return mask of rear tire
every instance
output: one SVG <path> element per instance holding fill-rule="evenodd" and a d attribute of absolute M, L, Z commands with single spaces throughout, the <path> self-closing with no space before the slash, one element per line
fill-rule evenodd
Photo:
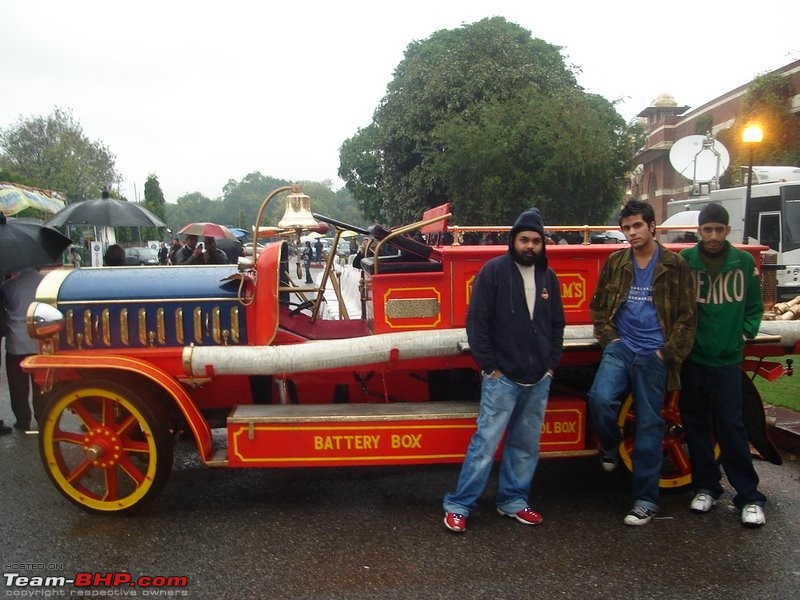
<path fill-rule="evenodd" d="M 663 458 L 659 487 L 663 489 L 670 489 L 684 487 L 690 485 L 692 480 L 691 465 L 679 408 L 680 391 L 667 392 L 662 412 L 665 430 L 663 444 Z M 619 447 L 620 457 L 629 472 L 633 470 L 633 462 L 635 423 L 635 414 L 633 408 L 633 396 L 629 395 L 623 403 L 617 422 L 621 432 L 623 440 Z M 718 444 L 714 444 L 714 455 L 718 459 L 720 451 Z"/>

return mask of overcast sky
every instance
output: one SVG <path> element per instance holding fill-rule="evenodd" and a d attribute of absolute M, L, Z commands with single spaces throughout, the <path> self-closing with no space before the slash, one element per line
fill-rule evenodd
<path fill-rule="evenodd" d="M 48 115 L 56 107 L 70 109 L 89 139 L 104 143 L 116 157 L 116 167 L 124 178 L 122 192 L 131 200 L 142 199 L 146 176 L 156 174 L 168 202 L 194 190 L 216 199 L 229 179 L 239 180 L 252 171 L 287 180 L 331 180 L 335 189 L 343 185 L 337 176 L 339 146 L 370 120 L 408 44 L 442 29 L 451 29 L 492 16 L 501 16 L 562 49 L 567 63 L 579 67 L 578 81 L 586 90 L 617 101 L 620 114 L 629 121 L 663 91 L 672 94 L 679 104 L 696 107 L 759 75 L 800 59 L 800 0 L 765 0 L 745 6 L 714 0 L 660 2 L 568 0 L 540 1 L 509 0 L 301 1 L 296 2 L 176 0 L 1 0 L 0 5 L 0 129 L 27 117 Z"/>

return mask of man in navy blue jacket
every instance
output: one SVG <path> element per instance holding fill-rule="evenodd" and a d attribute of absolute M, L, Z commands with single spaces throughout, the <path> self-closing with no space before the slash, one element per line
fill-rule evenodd
<path fill-rule="evenodd" d="M 552 376 L 561 358 L 565 321 L 559 281 L 547 262 L 543 221 L 537 208 L 533 208 L 521 213 L 510 232 L 508 253 L 486 262 L 473 285 L 467 320 L 467 333 L 472 355 L 482 370 L 481 395 L 477 428 L 468 447 L 455 492 L 447 493 L 442 504 L 445 512 L 444 524 L 449 530 L 459 533 L 466 531 L 467 520 L 487 484 L 496 451 L 503 435 L 507 433 L 500 465 L 499 482 L 496 504 L 498 513 L 528 525 L 540 524 L 543 517 L 529 507 L 528 494 L 539 457 L 539 443 Z"/>

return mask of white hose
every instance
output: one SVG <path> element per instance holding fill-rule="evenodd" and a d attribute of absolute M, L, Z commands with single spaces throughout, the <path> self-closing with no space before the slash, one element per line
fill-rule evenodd
<path fill-rule="evenodd" d="M 800 320 L 789 321 L 780 320 L 762 321 L 759 329 L 759 333 L 782 336 L 780 344 L 785 347 L 790 347 L 795 345 L 800 339 Z"/>
<path fill-rule="evenodd" d="M 435 357 L 457 356 L 469 351 L 466 330 L 460 328 L 444 330 L 400 332 L 361 337 L 272 346 L 191 346 L 183 349 L 183 364 L 187 375 L 198 377 L 217 375 L 263 375 L 304 372 L 374 364 L 387 364 L 395 361 Z M 781 346 L 793 346 L 800 338 L 800 321 L 762 321 L 760 333 L 781 336 Z M 588 347 L 596 345 L 590 325 L 565 327 L 565 347 L 580 345 Z"/>
<path fill-rule="evenodd" d="M 244 374 L 249 375 L 265 375 L 283 373 L 295 373 L 381 363 L 385 364 L 393 361 L 433 357 L 455 356 L 464 353 L 467 342 L 466 329 L 402 332 L 352 338 L 272 346 L 196 346 L 184 348 L 183 353 L 184 370 L 191 376 L 200 377 L 210 375 L 207 367 L 216 375 Z"/>

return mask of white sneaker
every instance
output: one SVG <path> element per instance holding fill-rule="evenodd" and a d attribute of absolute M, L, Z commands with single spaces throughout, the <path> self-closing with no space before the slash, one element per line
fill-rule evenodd
<path fill-rule="evenodd" d="M 704 513 L 708 512 L 713 508 L 717 501 L 709 493 L 701 492 L 695 495 L 690 505 L 690 511 L 697 513 Z"/>
<path fill-rule="evenodd" d="M 618 463 L 619 459 L 618 450 L 615 449 L 614 451 L 607 453 L 601 448 L 600 450 L 601 464 L 602 468 L 606 473 L 610 473 L 616 470 Z"/>
<path fill-rule="evenodd" d="M 743 507 L 741 515 L 742 524 L 748 527 L 758 528 L 764 525 L 766 521 L 763 509 L 760 505 L 754 504 L 748 504 Z"/>

